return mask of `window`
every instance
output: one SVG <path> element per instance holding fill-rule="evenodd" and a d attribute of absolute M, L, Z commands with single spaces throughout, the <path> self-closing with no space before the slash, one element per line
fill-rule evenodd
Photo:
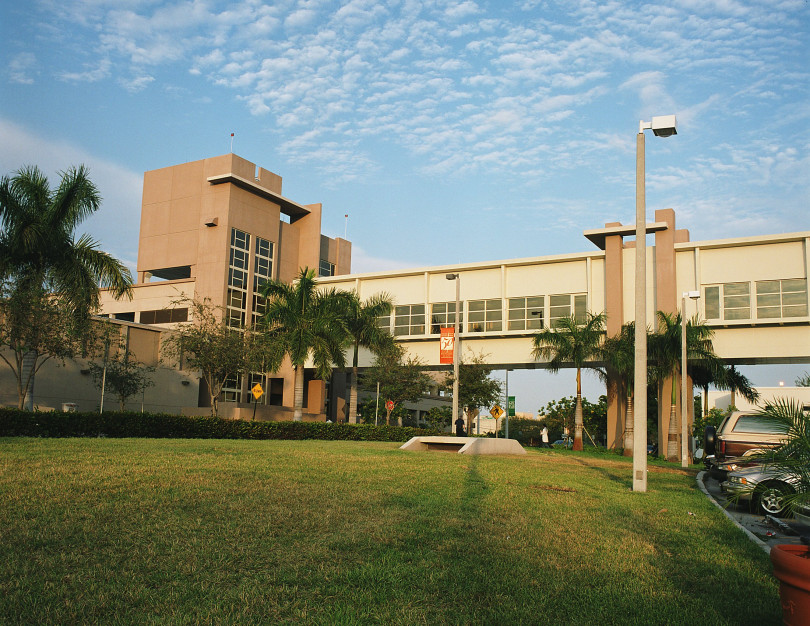
<path fill-rule="evenodd" d="M 231 240 L 228 283 L 226 305 L 226 322 L 229 327 L 244 328 L 247 300 L 250 235 L 237 229 L 231 229 Z"/>
<path fill-rule="evenodd" d="M 473 332 L 498 331 L 502 330 L 502 320 L 503 316 L 502 307 L 502 301 L 499 299 L 492 299 L 488 300 L 477 300 L 468 302 L 467 323 L 467 328 L 468 332 Z"/>
<path fill-rule="evenodd" d="M 425 334 L 425 306 L 422 304 L 395 306 L 394 336 L 413 335 L 421 335 Z"/>
<path fill-rule="evenodd" d="M 543 329 L 544 303 L 544 296 L 536 296 L 530 297 L 510 298 L 508 301 L 508 330 L 518 330 Z"/>
<path fill-rule="evenodd" d="M 135 322 L 135 312 L 123 312 L 121 313 L 115 313 L 114 316 L 115 319 L 124 321 Z"/>
<path fill-rule="evenodd" d="M 391 315 L 390 314 L 377 317 L 377 326 L 380 328 L 385 330 L 390 333 L 391 331 Z"/>
<path fill-rule="evenodd" d="M 266 300 L 259 294 L 265 283 L 272 278 L 273 243 L 257 236 L 256 241 L 256 249 L 254 261 L 253 291 L 252 300 L 252 323 L 255 326 L 266 311 Z"/>
<path fill-rule="evenodd" d="M 743 415 L 738 418 L 737 422 L 732 429 L 732 432 L 736 432 L 762 434 L 782 434 L 786 432 L 785 425 L 772 423 L 756 415 Z"/>
<path fill-rule="evenodd" d="M 706 320 L 714 319 L 735 320 L 750 319 L 751 315 L 750 306 L 750 284 L 746 281 L 736 283 L 729 283 L 705 287 L 704 291 L 705 301 L 704 306 Z"/>
<path fill-rule="evenodd" d="M 575 316 L 577 322 L 584 322 L 586 317 L 587 309 L 587 298 L 586 294 L 559 294 L 549 296 L 549 327 L 555 327 L 560 318 Z"/>
<path fill-rule="evenodd" d="M 805 279 L 787 279 L 781 280 L 756 281 L 757 319 L 775 318 L 800 317 L 808 315 L 807 296 L 807 284 Z"/>
<path fill-rule="evenodd" d="M 455 322 L 456 302 L 450 302 L 448 303 L 435 303 L 431 305 L 431 334 L 440 334 L 441 327 L 455 327 Z M 460 328 L 463 328 L 463 303 L 460 303 L 461 314 L 459 318 Z"/>
<path fill-rule="evenodd" d="M 242 373 L 229 376 L 224 382 L 221 392 L 221 400 L 225 402 L 238 402 L 242 383 Z"/>
<path fill-rule="evenodd" d="M 147 324 L 163 324 L 184 322 L 188 320 L 188 308 L 178 308 L 176 309 L 168 309 L 145 311 L 141 311 L 139 319 L 140 323 Z"/>
<path fill-rule="evenodd" d="M 335 265 L 331 263 L 326 260 L 321 259 L 319 263 L 319 276 L 326 277 L 335 275 Z"/>

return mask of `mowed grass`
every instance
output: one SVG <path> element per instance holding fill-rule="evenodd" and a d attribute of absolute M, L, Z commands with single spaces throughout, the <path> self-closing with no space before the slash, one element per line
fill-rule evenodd
<path fill-rule="evenodd" d="M 130 624 L 310 623 L 315 624 L 694 624 L 766 624 L 780 621 L 778 590 L 767 555 L 748 540 L 696 488 L 693 474 L 651 465 L 647 494 L 631 492 L 631 464 L 621 458 L 560 451 L 530 451 L 526 457 L 475 457 L 446 453 L 405 452 L 388 443 L 193 440 L 29 439 L 0 439 L 0 623 L 73 624 L 99 623 Z"/>

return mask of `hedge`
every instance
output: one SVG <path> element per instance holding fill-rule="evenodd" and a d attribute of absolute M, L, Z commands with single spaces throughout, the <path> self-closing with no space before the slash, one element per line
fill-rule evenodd
<path fill-rule="evenodd" d="M 356 424 L 312 422 L 260 422 L 225 419 L 214 417 L 193 417 L 161 413 L 109 412 L 101 414 L 93 412 L 32 412 L 0 407 L 0 437 L 105 437 L 229 439 L 325 440 L 378 441 L 404 442 L 415 436 L 441 434 L 436 431 L 421 428 Z"/>

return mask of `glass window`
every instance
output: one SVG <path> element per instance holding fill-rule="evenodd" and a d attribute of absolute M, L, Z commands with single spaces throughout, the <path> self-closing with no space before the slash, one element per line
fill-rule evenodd
<path fill-rule="evenodd" d="M 481 300 L 469 301 L 467 304 L 467 332 L 482 332 L 501 331 L 503 326 L 502 319 L 503 321 L 502 301 L 499 299 L 491 299 L 487 300 Z"/>
<path fill-rule="evenodd" d="M 255 326 L 266 311 L 266 301 L 260 294 L 262 288 L 272 277 L 273 249 L 273 243 L 257 236 L 256 241 L 256 251 L 254 261 L 253 292 L 252 297 L 252 324 Z"/>
<path fill-rule="evenodd" d="M 394 336 L 417 335 L 425 335 L 425 307 L 423 304 L 413 305 L 408 305 L 396 306 L 394 312 Z"/>
<path fill-rule="evenodd" d="M 807 296 L 807 284 L 805 279 L 787 279 L 781 280 L 756 281 L 757 305 L 757 319 L 796 317 L 802 317 L 808 315 Z"/>
<path fill-rule="evenodd" d="M 508 330 L 520 330 L 543 329 L 544 305 L 544 296 L 536 296 L 530 297 L 510 298 L 508 301 Z"/>
<path fill-rule="evenodd" d="M 455 327 L 455 302 L 449 302 L 447 303 L 435 303 L 431 305 L 431 334 L 439 334 L 442 327 Z M 459 318 L 460 328 L 463 328 L 463 303 L 460 303 L 461 314 Z"/>
<path fill-rule="evenodd" d="M 587 294 L 558 294 L 549 296 L 549 323 L 550 327 L 556 327 L 558 319 L 574 315 L 578 323 L 584 323 L 586 318 L 587 310 Z"/>
<path fill-rule="evenodd" d="M 708 286 L 704 287 L 704 313 L 707 320 L 746 320 L 751 318 L 750 295 L 750 282 L 735 282 Z"/>
<path fill-rule="evenodd" d="M 786 432 L 786 426 L 771 422 L 756 415 L 741 415 L 738 419 L 731 432 L 763 434 L 782 434 Z"/>
<path fill-rule="evenodd" d="M 228 377 L 223 384 L 220 396 L 221 396 L 221 401 L 230 402 L 238 402 L 242 384 L 242 374 L 240 373 Z"/>
<path fill-rule="evenodd" d="M 226 298 L 225 320 L 228 326 L 236 328 L 244 327 L 246 319 L 250 240 L 249 234 L 234 228 L 231 232 L 230 263 L 228 278 L 228 288 Z"/>
<path fill-rule="evenodd" d="M 326 260 L 321 259 L 319 263 L 319 276 L 326 277 L 335 275 L 335 265 L 331 263 Z"/>

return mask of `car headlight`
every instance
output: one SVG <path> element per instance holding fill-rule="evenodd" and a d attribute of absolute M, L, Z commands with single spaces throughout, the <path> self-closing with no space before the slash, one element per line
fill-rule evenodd
<path fill-rule="evenodd" d="M 745 477 L 737 476 L 730 476 L 729 478 L 729 482 L 734 484 L 743 485 L 747 485 L 748 483 L 747 479 Z"/>

